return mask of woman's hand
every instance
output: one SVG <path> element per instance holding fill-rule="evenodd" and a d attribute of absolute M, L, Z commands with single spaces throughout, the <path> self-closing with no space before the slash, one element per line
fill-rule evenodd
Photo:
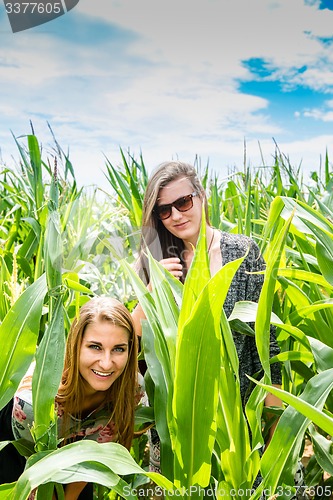
<path fill-rule="evenodd" d="M 268 393 L 265 399 L 265 406 L 270 406 L 283 407 L 283 403 L 281 399 L 274 395 L 270 393 Z M 273 436 L 274 431 L 278 423 L 277 419 L 276 422 L 270 427 L 269 431 L 269 435 L 267 440 L 265 444 L 265 449 L 266 451 L 267 447 L 271 441 Z M 281 386 L 276 384 L 273 384 L 274 387 L 281 388 Z"/>
<path fill-rule="evenodd" d="M 183 267 L 179 258 L 173 257 L 169 258 L 163 259 L 159 261 L 162 266 L 167 270 L 175 277 L 178 279 L 182 278 L 183 272 Z"/>

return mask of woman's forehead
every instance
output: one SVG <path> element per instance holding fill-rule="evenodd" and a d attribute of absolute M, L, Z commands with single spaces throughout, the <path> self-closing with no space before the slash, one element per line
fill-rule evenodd
<path fill-rule="evenodd" d="M 168 202 L 173 201 L 177 198 L 191 193 L 193 191 L 193 187 L 191 182 L 188 178 L 182 177 L 169 182 L 168 184 L 160 189 L 158 194 L 157 201 L 161 202 L 162 200 Z"/>

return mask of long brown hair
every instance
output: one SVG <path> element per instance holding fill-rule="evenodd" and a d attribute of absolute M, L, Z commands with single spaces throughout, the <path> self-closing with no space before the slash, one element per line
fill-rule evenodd
<path fill-rule="evenodd" d="M 62 381 L 56 399 L 64 408 L 65 417 L 72 414 L 80 418 L 82 408 L 84 403 L 83 380 L 79 370 L 80 351 L 84 333 L 87 325 L 102 321 L 108 321 L 127 330 L 129 339 L 129 350 L 127 364 L 122 373 L 105 393 L 105 404 L 110 407 L 110 418 L 115 424 L 118 435 L 118 442 L 130 449 L 134 428 L 134 418 L 135 396 L 138 369 L 137 360 L 137 338 L 135 333 L 131 316 L 125 306 L 115 299 L 107 297 L 95 297 L 81 307 L 79 317 L 74 320 L 71 326 L 66 345 L 65 361 Z"/>
<path fill-rule="evenodd" d="M 160 190 L 166 186 L 171 182 L 178 179 L 184 178 L 189 180 L 193 186 L 193 190 L 197 192 L 204 203 L 206 220 L 209 225 L 208 206 L 205 192 L 194 167 L 190 164 L 178 161 L 163 162 L 153 171 L 146 188 L 143 204 L 142 223 L 142 228 L 137 269 L 141 278 L 147 283 L 149 282 L 149 272 L 147 254 L 146 249 L 148 248 L 153 257 L 158 261 L 164 258 L 175 257 L 180 258 L 185 269 L 185 263 L 182 258 L 182 254 L 185 247 L 183 240 L 171 234 L 165 227 L 154 211 Z M 182 281 L 185 277 L 185 271 Z"/>

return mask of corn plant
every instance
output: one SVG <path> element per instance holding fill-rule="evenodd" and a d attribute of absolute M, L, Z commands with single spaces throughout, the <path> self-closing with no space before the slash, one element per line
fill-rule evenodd
<path fill-rule="evenodd" d="M 264 392 L 259 389 L 254 391 L 246 407 L 253 436 L 252 447 L 240 396 L 238 374 L 238 360 L 229 325 L 222 308 L 232 277 L 243 259 L 227 264 L 210 280 L 204 234 L 202 234 L 182 295 L 180 311 L 176 308 L 181 296 L 181 285 L 150 257 L 153 290 L 150 295 L 125 262 L 124 264 L 131 274 L 134 287 L 146 314 L 147 323 L 143 330 L 143 346 L 150 376 L 154 384 L 154 390 L 150 396 L 154 406 L 156 425 L 161 441 L 161 472 L 173 483 L 173 487 L 186 496 L 190 490 L 193 497 L 202 498 L 205 488 L 212 484 L 215 491 L 229 495 L 234 491 L 242 492 L 236 498 L 259 498 L 264 488 L 271 487 L 272 494 L 279 485 L 291 485 L 290 470 L 295 469 L 297 460 L 293 453 L 300 448 L 302 437 L 301 426 L 304 422 L 299 421 L 292 426 L 292 433 L 285 447 L 285 461 L 271 461 L 268 473 L 264 458 L 260 461 L 258 449 L 263 443 L 259 411 L 262 406 Z M 261 320 L 255 325 L 259 353 L 266 373 L 264 380 L 270 380 L 268 352 L 270 313 L 275 284 L 274 272 L 277 268 L 290 221 L 273 242 L 274 250 L 268 263 L 267 275 L 258 307 Z M 256 493 L 250 493 L 260 467 L 266 474 Z M 289 421 L 281 418 L 278 428 L 283 433 Z M 212 472 L 213 453 L 215 465 Z"/>
<path fill-rule="evenodd" d="M 300 169 L 293 169 L 288 160 L 277 148 L 272 165 L 232 173 L 223 181 L 205 169 L 203 181 L 207 190 L 211 219 L 214 225 L 224 230 L 251 235 L 260 245 L 267 261 L 265 285 L 258 305 L 238 303 L 228 322 L 214 300 L 222 302 L 228 286 L 223 271 L 210 281 L 205 256 L 203 234 L 194 267 L 202 278 L 196 281 L 189 276 L 185 288 L 151 261 L 155 286 L 151 295 L 135 277 L 127 264 L 134 259 L 147 173 L 142 160 L 126 159 L 122 151 L 123 171 L 107 162 L 107 176 L 118 197 L 116 203 L 111 195 L 103 202 L 93 193 L 77 189 L 72 164 L 55 140 L 55 155 L 64 163 L 64 177 L 58 176 L 59 204 L 54 190 L 44 178 L 50 178 L 51 168 L 43 159 L 36 135 L 27 137 L 27 150 L 17 142 L 20 155 L 19 169 L 3 168 L 0 174 L 0 322 L 0 335 L 6 350 L 0 361 L 0 406 L 9 401 L 37 350 L 37 366 L 41 373 L 49 373 L 54 361 L 49 359 L 52 341 L 61 354 L 64 331 L 89 293 L 112 294 L 125 301 L 130 301 L 132 286 L 144 305 L 148 321 L 144 328 L 143 345 L 149 373 L 147 385 L 161 442 L 163 476 L 146 473 L 119 444 L 75 443 L 59 450 L 54 448 L 52 391 L 40 391 L 38 376 L 35 392 L 40 411 L 36 424 L 37 450 L 28 461 L 26 470 L 17 483 L 0 487 L 0 498 L 25 498 L 34 487 L 52 482 L 63 483 L 85 479 L 111 488 L 120 495 L 135 498 L 135 491 L 119 477 L 125 474 L 146 475 L 171 494 L 193 487 L 192 494 L 203 495 L 201 488 L 211 488 L 215 496 L 252 485 L 260 468 L 263 482 L 251 498 L 258 498 L 265 488 L 277 491 L 292 484 L 292 474 L 306 435 L 312 441 L 314 453 L 307 469 L 307 485 L 323 484 L 323 470 L 333 474 L 331 445 L 333 404 L 331 386 L 333 361 L 332 326 L 332 266 L 333 174 L 326 154 L 323 170 L 312 173 L 310 186 L 305 186 Z M 249 436 L 244 413 L 240 403 L 237 376 L 237 363 L 230 328 L 254 321 L 259 318 L 255 327 L 259 351 L 266 374 L 252 394 L 244 412 L 252 430 Z M 265 390 L 275 391 L 269 380 L 269 365 L 273 362 L 283 363 L 283 391 L 277 393 L 288 405 L 282 415 L 272 441 L 261 459 L 257 448 L 263 443 L 261 416 Z M 276 324 L 281 351 L 277 359 L 267 360 L 268 322 Z M 116 241 L 126 244 L 120 258 L 126 260 L 126 275 L 109 249 Z M 50 254 L 51 246 L 61 232 L 63 249 Z M 64 256 L 61 282 L 56 254 Z M 202 415 L 203 395 L 207 396 L 207 420 Z M 47 291 L 51 294 L 46 303 L 50 314 L 41 314 Z M 198 381 L 199 363 L 202 368 L 203 379 Z M 210 338 L 212 349 L 202 343 Z M 47 490 L 40 489 L 40 495 L 48 495 Z M 219 358 L 224 370 L 217 368 Z M 62 302 L 65 306 L 62 326 Z M 229 397 L 224 398 L 227 386 Z M 60 368 L 55 367 L 58 378 Z"/>
<path fill-rule="evenodd" d="M 142 215 L 142 207 L 143 197 L 148 178 L 147 172 L 142 155 L 140 158 L 140 163 L 135 160 L 132 155 L 128 155 L 129 159 L 127 160 L 122 149 L 120 149 L 124 170 L 116 167 L 106 158 L 106 163 L 107 173 L 106 177 L 112 188 L 119 198 L 119 204 L 127 209 L 133 226 L 138 227 L 140 226 Z"/>

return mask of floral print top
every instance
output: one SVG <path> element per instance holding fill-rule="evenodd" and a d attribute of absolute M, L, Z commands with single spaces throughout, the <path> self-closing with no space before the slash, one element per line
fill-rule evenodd
<path fill-rule="evenodd" d="M 110 411 L 106 406 L 92 411 L 86 418 L 79 419 L 71 415 L 64 421 L 64 415 L 63 408 L 60 403 L 56 403 L 55 406 L 58 417 L 58 435 L 59 439 L 65 438 L 70 442 L 84 439 L 88 439 L 103 443 L 117 440 L 117 434 L 114 422 L 110 421 Z M 34 419 L 32 403 L 32 393 L 31 382 L 29 385 L 24 377 L 25 382 L 22 387 L 20 385 L 14 397 L 12 416 L 12 428 L 14 436 L 16 440 L 22 438 L 33 443 L 33 439 L 30 430 L 32 426 Z M 145 398 L 144 387 L 144 383 L 142 375 L 138 373 L 138 382 L 136 398 L 136 403 L 139 404 Z"/>

